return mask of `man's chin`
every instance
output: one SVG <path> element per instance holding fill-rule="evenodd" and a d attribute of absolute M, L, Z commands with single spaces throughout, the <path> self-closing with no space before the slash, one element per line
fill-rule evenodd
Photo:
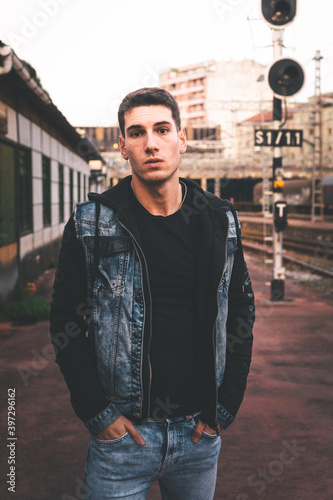
<path fill-rule="evenodd" d="M 143 183 L 145 183 L 151 185 L 161 185 L 167 182 L 172 178 L 176 176 L 179 177 L 179 171 L 177 168 L 177 170 L 171 173 L 161 172 L 155 171 L 157 172 L 150 172 L 143 175 L 137 175 L 138 179 Z"/>

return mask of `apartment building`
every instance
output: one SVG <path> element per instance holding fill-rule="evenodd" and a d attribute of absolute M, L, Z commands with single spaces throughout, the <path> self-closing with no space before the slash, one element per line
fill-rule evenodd
<path fill-rule="evenodd" d="M 171 69 L 161 74 L 159 81 L 161 87 L 169 91 L 176 99 L 180 108 L 182 123 L 184 127 L 220 127 L 221 133 L 220 146 L 223 150 L 224 159 L 235 159 L 236 131 L 236 124 L 250 117 L 261 107 L 272 101 L 272 93 L 263 76 L 266 70 L 265 66 L 253 61 L 246 60 L 238 62 L 232 61 L 224 62 L 211 61 L 184 67 Z"/>

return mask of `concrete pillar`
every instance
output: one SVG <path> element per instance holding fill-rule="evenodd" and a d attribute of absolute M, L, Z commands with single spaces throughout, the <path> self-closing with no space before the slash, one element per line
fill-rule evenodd
<path fill-rule="evenodd" d="M 221 186 L 220 178 L 215 178 L 214 188 L 214 192 L 215 196 L 220 197 L 220 184 Z"/>
<path fill-rule="evenodd" d="M 202 177 L 201 180 L 201 187 L 205 192 L 207 189 L 207 179 L 206 177 Z"/>

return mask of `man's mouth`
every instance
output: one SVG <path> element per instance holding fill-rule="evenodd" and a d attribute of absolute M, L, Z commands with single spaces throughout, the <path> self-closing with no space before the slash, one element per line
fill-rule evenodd
<path fill-rule="evenodd" d="M 155 157 L 151 157 L 153 158 L 149 158 L 147 161 L 146 160 L 144 164 L 148 165 L 155 164 L 159 164 L 159 163 L 163 162 L 163 160 L 159 158 Z"/>

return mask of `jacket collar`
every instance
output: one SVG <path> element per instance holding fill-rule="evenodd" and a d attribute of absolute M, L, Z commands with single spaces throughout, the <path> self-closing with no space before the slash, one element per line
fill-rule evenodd
<path fill-rule="evenodd" d="M 199 243 L 198 241 L 199 254 L 207 256 L 208 245 L 212 245 L 216 247 L 215 243 L 222 237 L 226 238 L 225 234 L 228 222 L 227 221 L 226 210 L 233 209 L 232 205 L 229 201 L 220 199 L 212 194 L 203 190 L 197 183 L 187 178 L 180 178 L 192 192 L 193 204 L 193 213 L 199 217 Z M 130 186 L 132 177 L 131 175 L 122 179 L 114 186 L 100 194 L 98 193 L 88 193 L 89 200 L 102 204 L 116 211 L 119 219 L 131 232 L 139 243 L 139 238 L 132 209 L 132 202 L 130 194 Z"/>
<path fill-rule="evenodd" d="M 118 211 L 127 206 L 131 207 L 130 191 L 130 187 L 132 176 L 130 175 L 119 181 L 116 185 L 101 193 L 88 193 L 88 200 L 98 202 L 115 210 Z M 194 194 L 194 199 L 195 205 L 200 211 L 208 205 L 209 205 L 213 208 L 222 208 L 226 210 L 231 208 L 232 204 L 215 196 L 210 193 L 205 191 L 195 182 L 190 179 L 180 177 L 180 180 L 186 184 L 188 188 L 192 190 Z"/>

